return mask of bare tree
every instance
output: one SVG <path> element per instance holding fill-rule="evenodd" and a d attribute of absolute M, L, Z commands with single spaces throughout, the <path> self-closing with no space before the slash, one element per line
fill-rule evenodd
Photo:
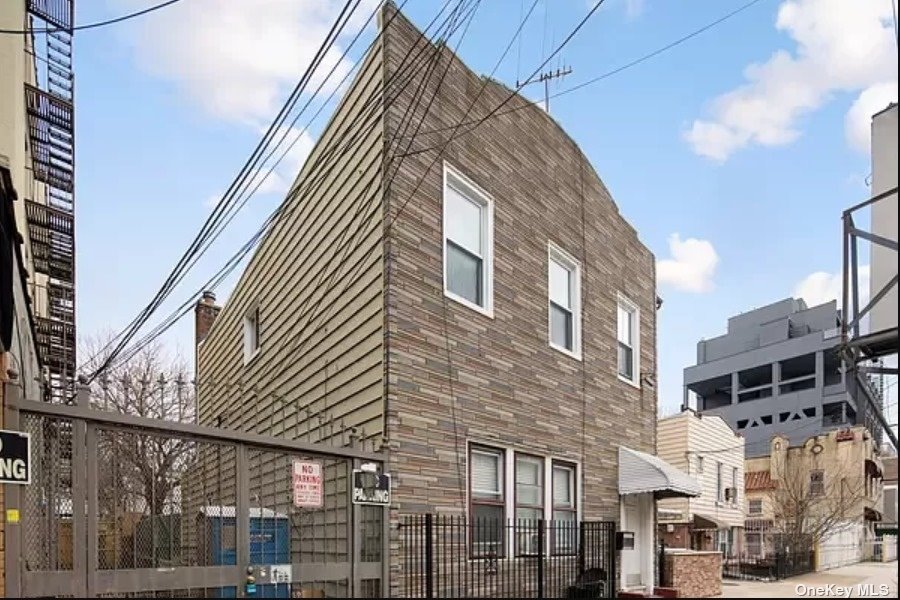
<path fill-rule="evenodd" d="M 111 513 L 136 512 L 161 515 L 175 502 L 181 476 L 192 459 L 194 444 L 187 440 L 175 437 L 114 430 L 102 430 L 98 436 L 98 452 L 101 463 L 100 478 L 101 509 Z M 195 413 L 194 390 L 186 363 L 178 358 L 168 357 L 160 345 L 153 343 L 122 363 L 115 363 L 90 385 L 91 404 L 94 408 L 136 416 L 169 421 L 193 421 Z M 93 357 L 86 366 L 89 370 L 103 363 L 109 343 L 98 339 L 86 342 L 82 355 Z"/>
<path fill-rule="evenodd" d="M 849 523 L 861 520 L 869 491 L 863 463 L 829 457 L 820 461 L 817 457 L 805 452 L 788 452 L 778 458 L 773 465 L 773 478 L 778 481 L 769 494 L 773 520 L 773 531 L 776 535 L 776 543 L 782 548 L 800 549 L 812 547 L 834 532 L 842 529 Z"/>

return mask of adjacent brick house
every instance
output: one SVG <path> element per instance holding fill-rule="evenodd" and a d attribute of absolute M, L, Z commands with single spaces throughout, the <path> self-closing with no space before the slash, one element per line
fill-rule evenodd
<path fill-rule="evenodd" d="M 389 450 L 393 487 L 392 517 L 427 511 L 485 518 L 624 519 L 641 546 L 623 560 L 622 585 L 652 584 L 654 487 L 620 504 L 618 457 L 619 446 L 651 454 L 655 452 L 656 296 L 654 258 L 622 215 L 585 155 L 552 117 L 516 94 L 502 113 L 446 144 L 455 125 L 484 117 L 512 93 L 502 84 L 477 76 L 446 48 L 435 48 L 389 3 L 381 14 L 382 33 L 294 186 L 313 179 L 331 140 L 360 140 L 341 160 L 340 175 L 323 174 L 327 184 L 295 198 L 261 246 L 210 329 L 208 297 L 199 307 L 198 389 L 201 421 L 221 419 L 267 433 L 329 437 L 304 410 L 323 411 Z M 438 76 L 428 79 L 420 68 L 410 82 L 396 83 L 405 58 L 419 50 L 436 55 Z M 342 254 L 344 233 L 354 241 Z M 414 101 L 421 83 L 425 101 Z"/>

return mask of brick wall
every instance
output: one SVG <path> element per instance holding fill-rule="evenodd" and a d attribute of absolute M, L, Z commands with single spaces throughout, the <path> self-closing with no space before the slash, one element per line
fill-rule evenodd
<path fill-rule="evenodd" d="M 686 524 L 672 524 L 674 531 L 668 532 L 668 524 L 660 523 L 658 530 L 658 539 L 670 548 L 691 548 L 690 527 Z"/>
<path fill-rule="evenodd" d="M 665 580 L 661 585 L 676 589 L 679 597 L 695 598 L 714 597 L 722 594 L 722 558 L 720 552 L 666 552 Z"/>
<path fill-rule="evenodd" d="M 620 292 L 639 305 L 641 313 L 641 371 L 655 373 L 655 273 L 654 258 L 619 212 L 610 195 L 575 142 L 544 111 L 515 97 L 506 107 L 521 109 L 488 120 L 475 131 L 454 141 L 440 159 L 433 150 L 407 156 L 386 192 L 390 229 L 386 236 L 387 412 L 396 508 L 399 512 L 435 511 L 460 514 L 466 511 L 466 444 L 473 441 L 581 462 L 583 517 L 590 519 L 618 519 L 617 448 L 620 444 L 651 453 L 655 450 L 656 391 L 646 383 L 639 389 L 618 379 L 616 357 L 617 299 Z M 444 159 L 489 194 L 494 202 L 494 315 L 492 319 L 444 297 L 442 270 L 442 163 Z M 427 116 L 422 113 L 437 86 L 429 84 L 414 120 L 422 131 L 440 130 L 444 133 L 417 137 L 411 151 L 444 144 L 448 128 L 475 115 L 485 115 L 508 97 L 509 89 L 490 81 L 467 117 L 464 111 L 478 94 L 484 81 L 454 58 Z M 551 240 L 582 263 L 583 360 L 576 360 L 548 346 L 547 251 Z M 419 34 L 406 20 L 396 19 L 388 32 L 385 53 L 389 71 L 395 68 Z M 388 136 L 395 131 L 416 87 L 412 85 L 386 113 Z M 445 50 L 433 81 L 439 79 L 452 55 Z M 399 162 L 393 161 L 386 170 L 392 174 Z"/>

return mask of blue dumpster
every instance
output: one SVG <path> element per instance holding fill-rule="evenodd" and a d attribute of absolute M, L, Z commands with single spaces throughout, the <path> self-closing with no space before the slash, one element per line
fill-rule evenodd
<path fill-rule="evenodd" d="M 250 537 L 249 559 L 251 565 L 290 564 L 290 522 L 288 516 L 269 509 L 250 508 Z M 202 509 L 198 519 L 201 542 L 198 546 L 202 555 L 200 564 L 215 565 L 237 565 L 236 509 L 232 506 L 207 506 Z M 265 598 L 291 598 L 290 584 L 273 584 L 266 580 L 261 580 L 257 573 L 256 592 L 252 597 Z M 220 591 L 211 593 L 211 597 L 224 598 L 236 598 L 237 587 L 223 587 Z"/>

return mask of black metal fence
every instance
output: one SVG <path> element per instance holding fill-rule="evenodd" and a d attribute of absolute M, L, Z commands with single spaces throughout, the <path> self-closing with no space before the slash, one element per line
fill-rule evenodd
<path fill-rule="evenodd" d="M 815 552 L 811 550 L 802 550 L 800 551 L 780 551 L 764 557 L 757 557 L 743 556 L 728 558 L 723 561 L 723 578 L 732 579 L 770 581 L 780 580 L 815 571 Z"/>
<path fill-rule="evenodd" d="M 597 522 L 519 520 L 506 522 L 492 519 L 468 521 L 462 517 L 431 515 L 406 516 L 400 524 L 401 570 L 398 583 L 400 596 L 422 598 L 612 598 L 615 592 L 615 522 Z"/>

